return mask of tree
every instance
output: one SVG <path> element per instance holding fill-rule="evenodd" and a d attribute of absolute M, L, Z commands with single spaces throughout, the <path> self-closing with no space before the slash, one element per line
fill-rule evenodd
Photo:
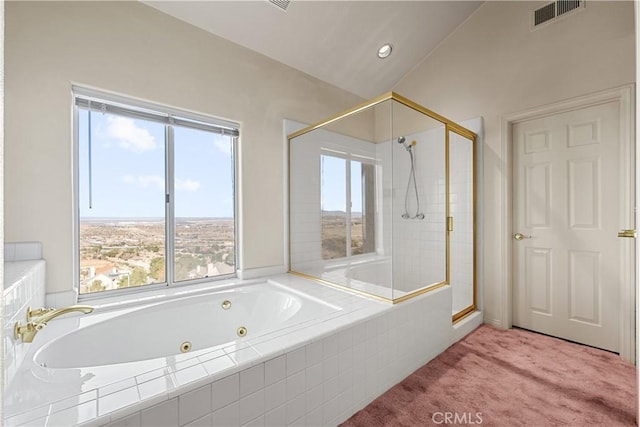
<path fill-rule="evenodd" d="M 101 280 L 94 280 L 91 284 L 90 288 L 90 292 L 98 292 L 103 291 L 107 288 L 106 287 Z"/>
<path fill-rule="evenodd" d="M 150 267 L 150 276 L 154 279 L 160 282 L 165 282 L 165 261 L 164 257 L 157 257 L 151 260 Z"/>
<path fill-rule="evenodd" d="M 189 277 L 189 273 L 195 269 L 199 264 L 198 259 L 190 254 L 185 254 L 176 258 L 175 275 L 177 279 L 183 280 Z"/>
<path fill-rule="evenodd" d="M 121 276 L 118 282 L 118 288 L 122 288 L 129 287 L 130 285 L 130 277 L 128 274 L 126 275 Z"/>
<path fill-rule="evenodd" d="M 138 286 L 143 285 L 147 283 L 147 273 L 143 268 L 139 267 L 134 267 L 130 277 L 130 286 Z"/>
<path fill-rule="evenodd" d="M 225 263 L 231 266 L 235 265 L 235 251 L 233 247 L 229 249 L 226 257 L 224 260 Z"/>

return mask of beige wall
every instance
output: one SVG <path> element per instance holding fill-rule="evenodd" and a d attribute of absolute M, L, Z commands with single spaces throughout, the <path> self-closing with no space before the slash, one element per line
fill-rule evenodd
<path fill-rule="evenodd" d="M 288 118 L 307 123 L 315 122 L 362 102 L 360 98 L 163 14 L 138 2 L 6 2 L 6 39 L 5 232 L 7 241 L 39 240 L 43 242 L 47 268 L 47 292 L 71 290 L 73 281 L 72 258 L 72 186 L 71 84 L 78 84 L 236 121 L 241 123 L 240 169 L 241 177 L 241 262 L 244 269 L 283 265 L 283 119 Z"/>
<path fill-rule="evenodd" d="M 466 22 L 419 65 L 396 85 L 395 91 L 457 122 L 479 116 L 484 118 L 483 176 L 484 182 L 483 214 L 484 252 L 483 268 L 485 321 L 500 324 L 503 320 L 500 271 L 504 262 L 510 262 L 510 254 L 500 254 L 502 201 L 500 193 L 501 167 L 508 159 L 502 158 L 500 146 L 500 126 L 501 116 L 550 103 L 634 82 L 634 18 L 633 2 L 586 2 L 586 9 L 543 28 L 530 31 L 530 12 L 544 2 L 489 2 L 479 8 Z"/>

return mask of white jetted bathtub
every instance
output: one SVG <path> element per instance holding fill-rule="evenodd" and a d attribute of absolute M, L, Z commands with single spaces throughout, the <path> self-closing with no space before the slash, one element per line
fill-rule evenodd
<path fill-rule="evenodd" d="M 263 282 L 230 290 L 181 298 L 153 305 L 75 330 L 44 345 L 35 356 L 35 361 L 38 365 L 51 369 L 93 367 L 143 361 L 174 356 L 192 357 L 206 353 L 216 348 L 222 348 L 236 342 L 240 342 L 333 313 L 341 308 L 300 293 L 295 293 L 273 282 Z"/>

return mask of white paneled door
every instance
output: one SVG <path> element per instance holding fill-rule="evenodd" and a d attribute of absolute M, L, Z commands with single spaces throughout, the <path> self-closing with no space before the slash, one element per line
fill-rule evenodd
<path fill-rule="evenodd" d="M 618 237 L 622 219 L 623 202 L 632 196 L 623 194 L 628 185 L 622 185 L 624 180 L 629 179 L 628 160 L 621 154 L 620 137 L 619 102 L 602 104 L 513 124 L 514 158 L 513 252 L 514 256 L 513 325 L 616 352 L 620 352 L 620 307 L 621 271 L 624 240 Z"/>

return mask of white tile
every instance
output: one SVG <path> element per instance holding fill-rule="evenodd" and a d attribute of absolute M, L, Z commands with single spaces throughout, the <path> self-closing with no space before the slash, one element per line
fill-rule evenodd
<path fill-rule="evenodd" d="M 179 396 L 179 417 L 180 425 L 188 423 L 194 420 L 198 419 L 211 412 L 212 399 L 211 384 Z"/>
<path fill-rule="evenodd" d="M 138 384 L 138 390 L 140 395 L 140 399 L 144 400 L 145 399 L 165 394 L 172 390 L 176 387 L 171 375 L 167 375 L 149 381 L 143 382 Z"/>
<path fill-rule="evenodd" d="M 100 416 L 105 415 L 125 407 L 138 403 L 140 399 L 137 387 L 135 386 L 104 396 L 98 398 L 98 411 Z"/>
<path fill-rule="evenodd" d="M 243 348 L 235 349 L 235 351 L 229 350 L 225 347 L 225 351 L 230 358 L 238 365 L 245 364 L 250 364 L 260 358 L 260 354 L 257 350 L 250 346 L 248 346 Z"/>
<path fill-rule="evenodd" d="M 240 424 L 244 424 L 253 419 L 264 414 L 265 404 L 265 399 L 264 388 L 254 393 L 244 397 L 240 399 L 239 404 L 240 417 L 239 420 Z"/>
<path fill-rule="evenodd" d="M 286 414 L 287 424 L 291 424 L 291 423 L 305 415 L 306 411 L 306 397 L 304 393 L 291 400 L 288 401 L 286 407 Z"/>
<path fill-rule="evenodd" d="M 286 405 L 282 405 L 270 411 L 265 414 L 265 426 L 270 427 L 278 427 L 286 425 Z"/>
<path fill-rule="evenodd" d="M 135 378 L 138 384 L 154 379 L 170 374 L 170 369 L 165 367 L 166 368 L 156 369 L 136 375 Z"/>
<path fill-rule="evenodd" d="M 42 259 L 42 245 L 38 242 L 19 242 L 15 244 L 15 261 L 26 260 L 31 260 Z"/>
<path fill-rule="evenodd" d="M 212 385 L 212 411 L 214 411 L 238 400 L 239 398 L 239 374 L 237 373 L 216 381 Z"/>
<path fill-rule="evenodd" d="M 285 403 L 286 401 L 286 380 L 284 379 L 265 388 L 265 410 L 269 411 Z"/>
<path fill-rule="evenodd" d="M 323 402 L 323 385 L 321 384 L 306 392 L 306 410 L 311 411 L 317 408 L 322 406 Z"/>
<path fill-rule="evenodd" d="M 335 417 L 336 419 L 338 412 L 338 398 L 336 397 L 329 401 L 324 404 L 323 409 L 323 424 L 328 424 L 332 422 Z"/>
<path fill-rule="evenodd" d="M 253 367 L 244 370 L 239 373 L 240 383 L 240 397 L 243 397 L 255 392 L 263 388 L 265 383 L 265 379 L 264 364 L 260 364 Z"/>
<path fill-rule="evenodd" d="M 256 418 L 243 425 L 243 427 L 264 427 L 265 425 L 265 417 L 264 415 Z"/>
<path fill-rule="evenodd" d="M 320 340 L 307 345 L 306 348 L 306 362 L 308 366 L 315 365 L 323 360 L 323 342 Z"/>
<path fill-rule="evenodd" d="M 286 392 L 287 400 L 290 400 L 295 397 L 305 392 L 306 386 L 306 370 L 302 370 L 286 378 Z"/>
<path fill-rule="evenodd" d="M 212 426 L 216 426 L 225 427 L 235 426 L 239 425 L 239 402 L 235 402 L 212 413 Z"/>
<path fill-rule="evenodd" d="M 94 389 L 65 399 L 60 400 L 50 405 L 49 413 L 53 413 L 58 412 L 63 410 L 92 400 L 96 400 L 98 396 L 98 392 Z"/>
<path fill-rule="evenodd" d="M 207 414 L 205 416 L 193 421 L 190 423 L 184 426 L 185 427 L 208 427 L 212 426 L 212 414 Z"/>
<path fill-rule="evenodd" d="M 141 411 L 141 427 L 174 427 L 178 425 L 178 399 L 175 398 Z"/>
<path fill-rule="evenodd" d="M 353 374 L 353 370 L 349 370 L 349 371 L 342 372 L 339 377 L 339 384 L 340 384 L 339 388 L 340 392 L 344 392 L 345 391 L 353 386 L 354 377 Z M 403 378 L 402 376 L 398 376 L 399 379 Z"/>
<path fill-rule="evenodd" d="M 4 246 L 4 261 L 6 262 L 11 261 L 15 261 L 15 243 L 5 243 Z"/>
<path fill-rule="evenodd" d="M 352 369 L 353 363 L 353 350 L 351 347 L 346 350 L 341 352 L 338 357 L 339 371 L 340 374 L 347 371 Z"/>
<path fill-rule="evenodd" d="M 29 427 L 49 427 L 52 425 L 48 424 L 48 417 L 43 417 L 41 418 L 35 419 L 31 421 L 26 425 Z"/>
<path fill-rule="evenodd" d="M 323 380 L 323 363 L 318 363 L 306 369 L 306 386 L 307 390 L 308 390 L 321 384 Z"/>
<path fill-rule="evenodd" d="M 325 402 L 326 402 L 334 398 L 339 394 L 340 386 L 339 377 L 335 377 L 328 380 L 323 383 L 323 398 Z"/>
<path fill-rule="evenodd" d="M 323 407 L 321 406 L 308 413 L 305 418 L 305 425 L 311 427 L 323 426 Z"/>
<path fill-rule="evenodd" d="M 285 378 L 286 374 L 286 356 L 283 355 L 265 362 L 265 385 L 270 385 L 275 383 Z"/>
<path fill-rule="evenodd" d="M 104 427 L 141 427 L 141 412 L 137 412 L 125 418 L 119 419 L 108 424 Z"/>
<path fill-rule="evenodd" d="M 286 372 L 287 376 L 289 376 L 304 369 L 306 366 L 306 349 L 303 347 L 286 354 Z"/>
<path fill-rule="evenodd" d="M 326 358 L 338 355 L 338 337 L 334 334 L 324 338 L 323 343 L 323 357 Z"/>
<path fill-rule="evenodd" d="M 323 377 L 326 379 L 332 378 L 338 375 L 339 371 L 339 367 L 338 356 L 336 355 L 325 359 L 323 363 Z"/>
<path fill-rule="evenodd" d="M 209 375 L 215 375 L 225 370 L 236 366 L 236 363 L 230 357 L 226 355 L 219 357 L 203 362 L 201 366 L 204 366 Z"/>
<path fill-rule="evenodd" d="M 348 389 L 348 390 L 339 395 L 338 402 L 338 413 L 341 414 L 349 413 L 352 411 L 353 403 L 353 394 L 352 389 Z"/>
<path fill-rule="evenodd" d="M 339 352 L 343 352 L 353 346 L 353 342 L 354 328 L 350 327 L 339 333 L 338 338 L 339 345 L 338 348 Z"/>
<path fill-rule="evenodd" d="M 179 386 L 182 386 L 206 377 L 208 374 L 203 365 L 196 365 L 191 367 L 177 371 L 173 374 Z"/>
<path fill-rule="evenodd" d="M 53 426 L 57 426 L 74 425 L 89 421 L 97 416 L 97 404 L 95 400 L 87 402 L 80 405 L 75 406 L 53 414 L 48 417 L 47 424 Z"/>
<path fill-rule="evenodd" d="M 124 380 L 104 386 L 99 388 L 98 392 L 100 397 L 128 388 L 135 387 L 136 383 L 134 378 L 129 378 Z"/>

